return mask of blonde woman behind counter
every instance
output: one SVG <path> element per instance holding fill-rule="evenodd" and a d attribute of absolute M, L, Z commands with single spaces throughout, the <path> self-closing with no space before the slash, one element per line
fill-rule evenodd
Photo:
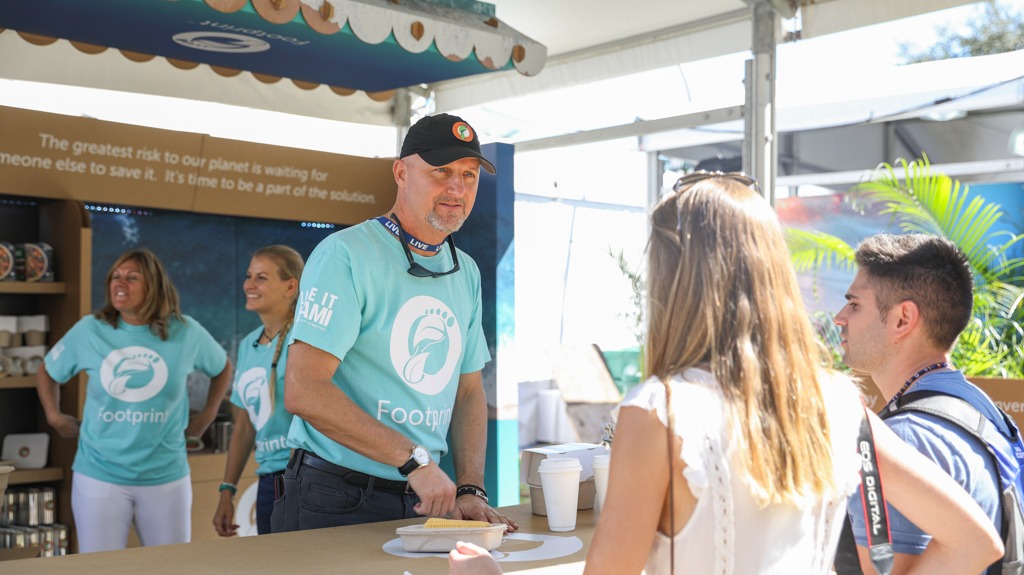
<path fill-rule="evenodd" d="M 105 307 L 79 320 L 49 351 L 37 376 L 38 393 L 48 422 L 62 437 L 80 437 L 73 466 L 72 505 L 81 553 L 125 548 L 133 519 L 143 546 L 188 542 L 190 538 L 192 493 L 185 444 L 186 436 L 200 436 L 212 422 L 231 381 L 232 367 L 224 350 L 196 320 L 181 313 L 178 294 L 158 257 L 145 247 L 121 254 L 106 275 Z M 89 376 L 82 422 L 60 411 L 59 386 L 83 370 Z M 188 373 L 198 370 L 212 377 L 205 408 L 190 419 L 186 384 Z"/>
<path fill-rule="evenodd" d="M 221 537 L 237 535 L 238 525 L 233 522 L 235 515 L 234 497 L 237 491 L 237 484 L 251 452 L 255 445 L 259 481 L 257 490 L 256 521 L 258 534 L 270 533 L 270 518 L 275 497 L 274 479 L 283 474 L 292 451 L 285 443 L 293 417 L 283 406 L 285 368 L 288 350 L 287 346 L 299 291 L 299 281 L 304 265 L 302 257 L 293 248 L 283 245 L 271 245 L 259 249 L 253 255 L 243 283 L 247 309 L 259 315 L 262 323 L 239 343 L 235 381 L 232 387 L 231 400 L 234 405 L 233 427 L 219 503 L 213 519 L 215 529 Z"/>

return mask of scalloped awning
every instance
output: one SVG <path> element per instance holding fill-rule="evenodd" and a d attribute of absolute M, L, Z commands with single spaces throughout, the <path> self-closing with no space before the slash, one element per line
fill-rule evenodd
<path fill-rule="evenodd" d="M 66 38 L 85 53 L 115 48 L 132 60 L 143 61 L 159 55 L 183 70 L 205 64 L 226 77 L 247 71 L 266 83 L 287 77 L 301 87 L 329 86 L 341 95 L 360 90 L 386 99 L 394 89 L 513 68 L 524 75 L 536 75 L 544 66 L 547 48 L 497 20 L 491 4 L 466 0 L 7 0 L 0 9 L 0 28 L 8 28 L 39 44 Z"/>

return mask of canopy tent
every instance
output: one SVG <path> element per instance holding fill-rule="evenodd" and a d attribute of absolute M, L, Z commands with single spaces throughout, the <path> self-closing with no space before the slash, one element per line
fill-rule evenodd
<path fill-rule="evenodd" d="M 542 74 L 526 79 L 504 72 L 439 82 L 432 85 L 438 110 L 457 109 L 489 102 L 507 100 L 665 67 L 752 50 L 752 5 L 758 0 L 717 0 L 713 2 L 680 2 L 676 0 L 645 0 L 643 11 L 617 0 L 565 0 L 555 3 L 544 0 L 491 0 L 504 21 L 522 29 L 548 47 L 548 57 Z M 817 37 L 971 3 L 971 0 L 794 0 L 791 4 L 800 6 L 798 19 L 784 21 L 779 37 L 779 42 Z M 777 1 L 772 4 L 788 4 L 788 0 Z"/>
<path fill-rule="evenodd" d="M 728 54 L 752 53 L 747 85 L 751 87 L 740 104 L 653 118 L 633 114 L 626 125 L 595 113 L 587 124 L 568 127 L 549 121 L 546 133 L 524 130 L 511 138 L 473 116 L 483 140 L 504 141 L 527 147 L 571 144 L 577 131 L 591 131 L 586 137 L 641 136 L 744 118 L 745 157 L 754 159 L 743 167 L 770 185 L 775 158 L 774 46 L 796 38 L 811 38 L 969 3 L 965 0 L 724 0 L 712 3 L 647 0 L 642 11 L 615 0 L 567 0 L 554 4 L 541 0 L 494 0 L 490 3 L 459 0 L 195 0 L 136 2 L 101 0 L 82 6 L 71 0 L 14 0 L 15 9 L 0 8 L 0 26 L 17 21 L 24 30 L 51 20 L 62 22 L 68 37 L 94 32 L 92 21 L 151 6 L 204 11 L 217 16 L 200 23 L 216 28 L 229 17 L 241 19 L 231 25 L 242 47 L 265 43 L 306 42 L 306 35 L 317 38 L 332 25 L 338 31 L 325 37 L 378 42 L 364 60 L 349 61 L 359 50 L 336 49 L 315 52 L 326 59 L 314 67 L 294 58 L 281 58 L 279 49 L 237 55 L 255 72 L 220 78 L 240 68 L 227 68 L 215 51 L 208 67 L 184 61 L 179 51 L 140 65 L 108 50 L 94 57 L 78 53 L 84 44 L 59 41 L 46 46 L 33 46 L 11 31 L 0 33 L 0 77 L 89 86 L 192 98 L 376 126 L 402 129 L 414 113 L 410 92 L 419 95 L 417 112 L 458 111 L 492 102 L 514 106 L 518 98 Z M 363 82 L 366 69 L 391 67 L 392 50 L 423 50 L 412 55 L 445 54 L 465 66 L 470 50 L 466 37 L 491 31 L 498 36 L 498 59 L 482 56 L 492 51 L 474 39 L 472 53 L 488 72 L 423 83 L 421 75 L 393 78 L 388 85 L 366 81 L 363 92 L 339 88 L 325 72 L 354 74 L 351 83 Z M 39 5 L 77 10 L 78 17 L 41 15 Z M 497 123 L 525 127 L 532 119 L 512 113 Z M 629 100 L 609 102 L 606 109 L 628 112 L 635 107 Z M 314 80 L 280 81 L 276 74 L 317 75 Z M 436 26 L 423 24 L 438 14 L 454 19 Z M 124 54 L 139 61 L 138 51 L 125 44 Z M 524 29 L 544 43 L 539 45 L 515 29 Z M 458 49 L 450 48 L 449 35 L 463 40 Z M 384 86 L 406 86 L 410 89 L 371 91 Z M 168 30 L 152 34 L 170 44 Z M 26 24 L 29 4 L 37 22 Z M 131 28 L 137 24 L 130 22 L 113 28 Z M 276 68 L 284 62 L 296 70 Z M 461 27 L 459 17 L 473 24 Z M 194 47 L 176 49 L 199 53 Z M 798 15 L 780 22 L 780 16 Z"/>
<path fill-rule="evenodd" d="M 484 20 L 498 18 L 498 29 L 483 24 L 485 31 L 508 47 L 509 37 L 521 40 L 528 49 L 532 37 L 546 53 L 536 69 L 537 50 L 529 50 L 521 65 L 507 59 L 491 68 L 477 64 L 479 72 L 447 79 L 408 76 L 381 92 L 370 98 L 363 90 L 339 99 L 327 85 L 347 86 L 330 82 L 314 87 L 304 82 L 302 89 L 287 81 L 264 83 L 276 77 L 294 77 L 278 69 L 261 71 L 258 79 L 248 72 L 225 79 L 207 65 L 184 71 L 173 66 L 184 61 L 195 62 L 200 50 L 181 48 L 190 54 L 172 62 L 160 57 L 144 63 L 127 60 L 114 49 L 88 56 L 63 40 L 44 46 L 32 45 L 11 31 L 0 33 L 0 78 L 24 80 L 187 98 L 366 124 L 401 126 L 405 120 L 393 116 L 390 90 L 396 86 L 415 86 L 429 81 L 424 91 L 433 95 L 434 108 L 440 112 L 529 95 L 747 50 L 752 47 L 752 11 L 748 1 L 682 2 L 675 0 L 644 0 L 642 7 L 616 0 L 492 0 L 487 3 L 464 0 L 226 0 L 134 1 L 12 0 L 0 5 L 0 27 L 14 28 L 13 21 L 27 18 L 22 12 L 37 13 L 34 33 L 46 35 L 47 20 L 71 21 L 69 9 L 85 15 L 73 22 L 76 37 L 95 20 L 116 17 L 120 27 L 131 28 L 139 24 L 117 15 L 122 6 L 155 6 L 178 11 L 205 9 L 214 21 L 238 17 L 257 24 L 252 29 L 276 33 L 282 27 L 310 28 L 305 22 L 306 14 L 334 9 L 331 19 L 344 25 L 332 38 L 360 31 L 359 21 L 373 15 L 378 36 L 387 38 L 381 44 L 362 46 L 366 50 L 382 48 L 381 56 L 371 56 L 377 67 L 387 64 L 382 54 L 394 49 L 405 28 L 393 25 L 389 37 L 380 21 L 409 23 L 410 11 L 465 15 L 476 10 L 475 29 L 457 25 L 444 28 L 442 35 L 466 39 Z M 965 0 L 793 0 L 801 5 L 799 21 L 786 21 L 784 33 L 808 38 L 969 3 Z M 281 13 L 298 7 L 298 13 L 287 25 L 265 22 L 256 7 L 282 5 Z M 425 28 L 419 46 L 427 45 L 420 57 L 437 54 L 438 39 Z M 258 62 L 281 52 L 276 48 L 245 57 Z M 243 6 L 234 13 L 221 13 L 206 5 Z M 288 60 L 289 66 L 312 66 L 304 55 Z M 345 67 L 333 59 L 346 56 L 336 50 L 327 68 Z M 239 70 L 248 69 L 231 62 L 222 65 Z M 465 58 L 479 61 L 479 51 Z M 366 8 L 353 19 L 351 12 Z M 532 61 L 535 67 L 519 69 Z"/>
<path fill-rule="evenodd" d="M 143 2 L 135 0 L 10 0 L 0 10 L 0 27 L 16 31 L 29 44 L 48 45 L 64 39 L 82 53 L 95 54 L 114 48 L 130 61 L 145 62 L 159 56 L 170 64 L 162 73 L 172 69 L 191 70 L 204 64 L 217 75 L 230 78 L 248 71 L 257 81 L 271 84 L 288 77 L 299 89 L 311 90 L 321 85 L 342 96 L 364 91 L 375 101 L 388 101 L 397 88 L 502 70 L 534 76 L 544 67 L 546 48 L 495 18 L 493 5 L 469 0 L 383 2 L 370 0 L 166 0 Z M 59 76 L 37 58 L 49 56 L 58 64 L 69 58 L 69 52 L 43 54 L 4 37 L 4 77 L 91 85 L 87 71 L 77 79 L 68 66 L 58 66 Z M 101 76 L 118 85 L 102 87 L 133 90 L 110 73 Z M 180 74 L 171 81 L 187 84 L 206 79 Z M 133 92 L 161 93 L 135 80 Z M 138 71 L 122 66 L 115 75 Z M 17 66 L 30 61 L 30 70 Z"/>

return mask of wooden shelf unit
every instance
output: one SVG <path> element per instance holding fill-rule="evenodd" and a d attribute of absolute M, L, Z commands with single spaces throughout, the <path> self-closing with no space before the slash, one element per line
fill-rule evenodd
<path fill-rule="evenodd" d="M 35 376 L 31 375 L 27 376 L 0 377 L 0 389 L 21 389 L 36 388 L 36 381 Z"/>
<path fill-rule="evenodd" d="M 64 468 L 60 467 L 48 467 L 39 469 L 16 469 L 9 475 L 9 486 L 62 481 L 65 477 Z"/>
<path fill-rule="evenodd" d="M 11 282 L 3 281 L 0 284 L 0 294 L 14 294 L 61 295 L 67 293 L 67 285 L 63 282 L 31 282 L 15 281 Z"/>
<path fill-rule="evenodd" d="M 73 325 L 91 310 L 92 233 L 90 216 L 82 201 L 44 198 L 21 200 L 14 196 L 2 196 L 17 200 L 9 204 L 0 201 L 0 226 L 5 236 L 0 239 L 14 243 L 42 241 L 54 248 L 54 282 L 0 281 L 0 301 L 4 302 L 6 316 L 27 313 L 48 315 L 50 328 L 46 343 L 48 348 L 58 341 Z M 77 446 L 77 440 L 61 438 L 47 424 L 35 392 L 35 375 L 0 378 L 0 406 L 21 414 L 34 412 L 34 429 L 8 429 L 0 432 L 46 431 L 50 436 L 48 467 L 42 469 L 16 470 L 10 476 L 10 485 L 49 484 L 57 489 L 57 516 L 61 523 L 68 525 L 73 549 L 77 548 L 71 504 L 71 466 Z M 61 387 L 61 406 L 63 411 L 81 418 L 85 395 L 85 375 L 79 375 Z"/>

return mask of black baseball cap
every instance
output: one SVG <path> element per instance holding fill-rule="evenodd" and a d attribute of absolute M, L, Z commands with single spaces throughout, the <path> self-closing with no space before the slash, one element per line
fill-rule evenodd
<path fill-rule="evenodd" d="M 433 166 L 443 166 L 463 158 L 477 158 L 484 169 L 492 175 L 496 173 L 494 165 L 481 154 L 479 140 L 474 129 L 460 117 L 442 113 L 437 115 L 423 117 L 410 127 L 402 146 L 400 159 L 417 153 L 424 161 Z"/>

